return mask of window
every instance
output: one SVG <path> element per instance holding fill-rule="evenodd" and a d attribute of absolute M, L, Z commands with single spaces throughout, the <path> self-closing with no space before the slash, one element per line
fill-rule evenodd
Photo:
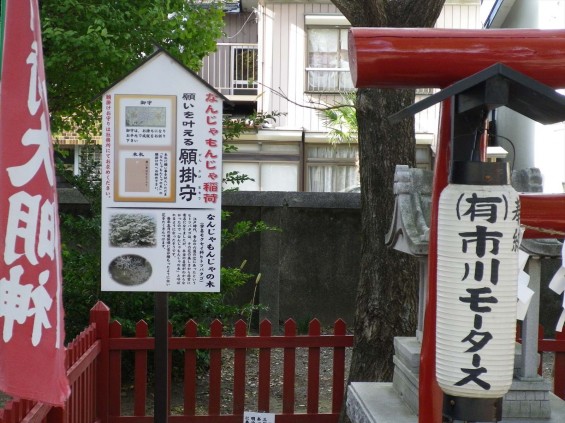
<path fill-rule="evenodd" d="M 343 144 L 331 145 L 306 138 L 305 142 L 300 140 L 300 133 L 297 137 L 291 137 L 297 141 L 287 140 L 283 142 L 277 141 L 254 141 L 250 140 L 235 143 L 239 149 L 235 152 L 225 153 L 223 157 L 223 173 L 237 171 L 253 179 L 238 185 L 224 184 L 224 188 L 238 188 L 243 191 L 290 191 L 333 192 L 348 191 L 352 188 L 359 186 L 358 161 L 358 149 L 357 144 Z"/>
<path fill-rule="evenodd" d="M 307 191 L 316 192 L 333 192 L 346 191 L 359 184 L 359 177 L 357 165 L 358 155 L 357 145 L 310 145 L 307 150 Z"/>
<path fill-rule="evenodd" d="M 347 48 L 348 38 L 348 28 L 336 28 L 310 27 L 307 31 L 307 41 L 308 45 L 307 62 L 307 91 L 316 92 L 338 92 L 354 89 L 349 71 L 348 54 Z"/>
<path fill-rule="evenodd" d="M 223 170 L 224 174 L 235 171 L 254 179 L 246 181 L 241 185 L 224 183 L 224 188 L 237 188 L 242 191 L 297 191 L 299 187 L 299 179 L 300 147 L 298 142 L 287 143 L 269 142 L 258 141 L 254 143 L 234 143 L 237 147 L 237 151 L 232 153 L 224 153 L 223 160 Z"/>

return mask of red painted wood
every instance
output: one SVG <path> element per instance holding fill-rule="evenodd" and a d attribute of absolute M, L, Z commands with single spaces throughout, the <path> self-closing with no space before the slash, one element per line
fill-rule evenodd
<path fill-rule="evenodd" d="M 52 408 L 48 414 L 45 420 L 46 423 L 67 423 L 68 421 L 67 416 L 64 409 L 60 408 Z M 95 420 L 91 418 L 90 422 L 95 422 Z M 75 423 L 73 422 L 68 422 L 70 423 Z"/>
<path fill-rule="evenodd" d="M 443 396 L 436 379 L 436 344 L 437 272 L 437 220 L 439 204 L 439 197 L 443 189 L 447 186 L 449 170 L 451 127 L 450 99 L 442 103 L 441 111 L 437 153 L 432 190 L 432 201 L 428 265 L 428 291 L 424 321 L 424 329 L 421 352 L 420 363 L 419 392 L 419 414 L 418 419 L 419 423 L 442 423 L 442 408 Z"/>
<path fill-rule="evenodd" d="M 194 416 L 196 409 L 196 380 L 197 376 L 196 371 L 196 365 L 197 361 L 196 352 L 195 347 L 186 349 L 184 360 L 184 414 L 187 415 Z M 188 341 L 193 341 L 197 336 L 197 325 L 194 320 L 190 320 L 186 325 L 184 334 Z"/>
<path fill-rule="evenodd" d="M 167 408 L 169 415 L 171 409 L 172 387 L 172 379 L 173 357 L 173 350 L 169 347 L 168 362 L 168 369 L 167 367 L 168 376 L 167 374 L 168 382 Z M 173 334 L 173 329 L 172 324 L 169 320 L 168 325 L 168 339 L 172 339 L 171 338 Z"/>
<path fill-rule="evenodd" d="M 108 398 L 109 416 L 119 416 L 121 413 L 121 385 L 122 387 L 121 378 L 121 351 L 117 350 L 110 350 L 109 355 L 109 371 L 110 381 L 108 391 Z M 120 338 L 122 334 L 121 324 L 115 320 L 114 322 L 110 323 L 109 334 L 109 338 Z"/>
<path fill-rule="evenodd" d="M 87 350 L 85 350 L 82 354 L 67 371 L 68 377 L 70 383 L 74 383 L 88 369 L 92 367 L 92 364 L 101 352 L 101 344 L 99 341 L 95 341 Z"/>
<path fill-rule="evenodd" d="M 78 390 L 77 395 L 77 400 L 78 404 L 77 409 L 79 417 L 79 422 L 85 422 L 86 419 L 87 409 L 84 405 L 86 402 L 86 376 L 84 372 L 82 372 L 77 381 L 75 390 Z M 86 338 L 79 336 L 78 341 L 79 347 L 78 351 L 79 355 L 75 359 L 74 364 L 83 356 L 87 349 Z"/>
<path fill-rule="evenodd" d="M 561 351 L 555 352 L 554 363 L 554 367 L 553 371 L 554 379 L 553 391 L 555 395 L 559 397 L 563 400 L 565 400 L 565 332 L 556 332 L 556 342 L 560 342 L 563 349 Z"/>
<path fill-rule="evenodd" d="M 294 414 L 295 390 L 295 376 L 296 354 L 296 347 L 288 347 L 284 348 L 283 357 L 283 397 L 282 404 L 283 414 Z M 284 327 L 285 337 L 296 337 L 296 322 L 292 319 L 288 319 L 285 323 Z"/>
<path fill-rule="evenodd" d="M 169 341 L 169 348 L 173 350 L 182 350 L 188 348 L 207 349 L 220 348 L 218 349 L 233 348 L 284 348 L 288 347 L 305 348 L 312 346 L 323 347 L 329 347 L 338 346 L 347 347 L 352 346 L 352 338 L 349 336 L 335 337 L 330 338 L 324 335 L 317 337 L 304 337 L 290 338 L 282 336 L 275 336 L 263 338 L 252 337 L 240 338 L 217 338 L 199 337 L 191 341 L 183 337 L 172 337 Z M 133 350 L 154 349 L 154 338 L 145 339 L 127 338 L 115 338 L 109 340 L 109 348 L 112 350 Z"/>
<path fill-rule="evenodd" d="M 215 416 L 220 414 L 221 394 L 221 349 L 215 348 L 210 350 L 209 388 L 209 404 L 208 411 L 209 415 Z M 222 337 L 223 326 L 219 320 L 214 320 L 210 327 L 210 338 L 218 338 Z"/>
<path fill-rule="evenodd" d="M 332 413 L 340 413 L 344 399 L 345 379 L 345 347 L 335 347 L 333 355 L 333 364 L 332 387 Z M 334 335 L 341 336 L 346 335 L 346 325 L 344 320 L 340 319 L 334 323 Z"/>
<path fill-rule="evenodd" d="M 238 397 L 232 414 L 221 415 L 209 413 L 205 416 L 195 416 L 196 342 L 185 351 L 185 411 L 183 416 L 170 416 L 171 422 L 241 422 L 245 391 L 245 357 L 247 348 L 259 348 L 259 411 L 269 411 L 271 348 L 272 342 L 282 341 L 285 349 L 283 395 L 287 401 L 282 414 L 277 414 L 277 422 L 302 422 L 337 423 L 341 404 L 335 404 L 333 413 L 320 414 L 309 412 L 305 414 L 294 415 L 295 350 L 298 344 L 309 349 L 309 379 L 316 387 L 308 389 L 309 407 L 312 411 L 316 402 L 319 374 L 314 376 L 319 366 L 319 345 L 332 346 L 332 339 L 336 340 L 334 359 L 334 398 L 343 398 L 344 370 L 344 344 L 352 345 L 352 336 L 346 334 L 345 324 L 341 321 L 335 322 L 335 335 L 320 335 L 320 322 L 314 321 L 310 326 L 309 336 L 296 336 L 296 323 L 290 319 L 286 324 L 284 336 L 272 336 L 270 321 L 261 322 L 259 336 L 247 336 L 245 322 L 237 322 L 235 337 L 223 337 L 221 324 L 218 320 L 211 325 L 211 339 L 222 340 L 221 347 L 215 342 L 211 343 L 218 354 L 211 353 L 211 378 L 211 393 L 214 389 L 212 385 L 220 386 L 217 376 L 221 374 L 221 348 L 235 348 L 234 363 L 234 397 Z M 109 408 L 112 414 L 106 418 L 107 423 L 130 422 L 153 422 L 153 416 L 120 416 L 119 397 L 115 398 L 121 389 L 121 361 L 117 359 L 121 356 L 122 346 L 112 351 L 108 336 L 113 340 L 131 341 L 136 347 L 135 356 L 141 357 L 148 353 L 140 348 L 139 338 L 148 336 L 147 325 L 143 322 L 138 323 L 135 338 L 122 338 L 120 324 L 116 322 L 109 324 L 109 310 L 102 304 L 90 313 L 94 324 L 68 345 L 68 375 L 72 382 L 72 394 L 64 410 L 43 405 L 38 406 L 29 401 L 18 401 L 11 404 L 2 412 L 4 417 L 0 422 L 12 423 L 44 421 L 48 423 L 103 423 L 96 415 L 97 403 L 94 398 L 101 394 L 97 389 L 100 380 L 99 371 L 103 357 L 109 357 L 105 372 L 110 375 L 108 385 L 111 392 Z M 185 337 L 194 341 L 198 340 L 196 323 L 190 321 L 185 328 Z M 138 369 L 146 367 L 145 360 L 136 360 L 135 367 L 138 381 L 142 372 Z M 106 343 L 98 338 L 98 333 L 107 334 Z M 102 345 L 110 346 L 110 351 L 104 351 Z M 238 342 L 244 338 L 255 342 Z M 137 390 L 144 382 L 136 382 Z M 214 413 L 216 406 L 208 404 Z M 308 338 L 313 338 L 312 344 L 308 345 Z M 322 343 L 319 338 L 325 338 Z"/>
<path fill-rule="evenodd" d="M 242 415 L 245 410 L 245 399 L 246 377 L 246 349 L 238 348 L 234 350 L 234 364 L 233 368 L 234 374 L 233 399 L 233 414 Z M 235 325 L 235 337 L 247 337 L 247 328 L 246 323 L 242 320 L 238 320 Z"/>
<path fill-rule="evenodd" d="M 521 224 L 528 227 L 524 235 L 525 238 L 565 238 L 565 195 L 561 194 L 520 194 L 521 208 Z M 556 233 L 538 232 L 531 228 L 541 228 L 545 230 L 553 231 Z"/>
<path fill-rule="evenodd" d="M 109 365 L 108 361 L 109 353 L 109 346 L 108 342 L 109 336 L 110 309 L 103 303 L 99 302 L 91 309 L 90 316 L 90 322 L 95 324 L 96 328 L 97 336 L 101 343 L 101 351 L 100 356 L 97 362 L 96 389 L 96 404 L 97 418 L 99 418 L 101 423 L 108 423 L 108 405 Z"/>
<path fill-rule="evenodd" d="M 565 30 L 508 29 L 470 30 L 415 28 L 351 28 L 349 38 L 349 62 L 352 78 L 357 88 L 379 87 L 402 88 L 445 87 L 499 62 L 555 88 L 565 87 Z"/>
<path fill-rule="evenodd" d="M 540 355 L 540 357 L 538 369 L 538 375 L 543 375 L 543 363 L 544 351 L 540 351 L 539 349 L 539 345 L 540 341 L 544 339 L 544 330 L 543 326 L 539 325 L 538 332 L 538 352 Z"/>
<path fill-rule="evenodd" d="M 260 348 L 259 351 L 258 386 L 258 410 L 261 412 L 269 412 L 270 408 L 270 378 L 271 356 L 271 348 Z M 260 324 L 259 329 L 259 334 L 260 338 L 267 338 L 271 337 L 272 331 L 272 327 L 271 322 L 267 320 L 263 320 Z"/>
<path fill-rule="evenodd" d="M 42 403 L 36 403 L 32 408 L 26 407 L 25 413 L 27 415 L 20 421 L 23 423 L 30 423 L 46 421 L 47 420 L 47 416 L 53 407 Z"/>
<path fill-rule="evenodd" d="M 146 412 L 147 382 L 148 356 L 148 350 L 140 350 L 135 351 L 134 360 L 134 416 L 144 416 Z M 136 324 L 136 329 L 135 334 L 136 338 L 147 338 L 149 335 L 149 330 L 148 325 L 143 319 Z"/>
<path fill-rule="evenodd" d="M 73 392 L 73 388 L 75 384 L 74 383 L 70 386 L 71 390 L 71 393 L 69 397 L 66 402 L 66 406 L 67 412 L 70 418 L 71 419 L 75 419 L 76 407 L 75 405 L 76 401 L 75 397 L 77 396 Z M 69 345 L 66 352 L 66 361 L 65 365 L 68 367 L 73 361 L 74 352 L 76 348 L 76 343 L 74 339 Z"/>
<path fill-rule="evenodd" d="M 101 343 L 93 338 L 91 333 L 81 333 L 82 341 L 81 339 L 80 348 L 73 348 L 83 353 L 77 359 L 73 359 L 74 363 L 67 371 L 68 378 L 71 385 L 71 396 L 69 406 L 66 411 L 72 418 L 81 422 L 93 422 L 95 415 L 95 393 L 96 375 L 94 371 L 96 360 L 100 354 L 101 350 Z"/>
<path fill-rule="evenodd" d="M 307 413 L 313 414 L 317 414 L 319 410 L 319 393 L 320 385 L 319 387 L 320 375 L 320 347 L 312 347 L 308 349 L 308 373 L 307 396 Z M 314 319 L 310 322 L 308 336 L 319 336 L 321 333 L 321 326 L 318 319 Z"/>
<path fill-rule="evenodd" d="M 561 338 L 554 339 L 544 339 L 539 342 L 538 348 L 540 351 L 565 353 L 565 341 Z M 563 375 L 565 378 L 565 373 Z"/>

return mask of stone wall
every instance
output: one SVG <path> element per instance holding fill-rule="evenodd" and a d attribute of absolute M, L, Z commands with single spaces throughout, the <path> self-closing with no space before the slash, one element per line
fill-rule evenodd
<path fill-rule="evenodd" d="M 239 266 L 243 260 L 248 260 L 244 270 L 254 274 L 261 273 L 257 301 L 269 309 L 261 312 L 261 318 L 269 318 L 273 324 L 293 317 L 300 325 L 316 316 L 325 326 L 342 317 L 350 327 L 353 323 L 357 283 L 359 276 L 360 246 L 360 195 L 356 193 L 246 192 L 223 193 L 223 209 L 233 214 L 223 225 L 227 227 L 240 220 L 261 220 L 270 225 L 280 228 L 281 232 L 262 232 L 237 241 L 223 250 L 222 261 L 223 266 Z M 231 300 L 238 303 L 249 302 L 253 295 L 253 281 L 246 286 Z"/>
<path fill-rule="evenodd" d="M 270 319 L 273 323 L 292 318 L 301 324 L 316 316 L 325 325 L 331 324 L 338 318 L 343 318 L 350 328 L 353 323 L 357 286 L 359 275 L 361 242 L 360 193 L 247 192 L 231 192 L 223 194 L 223 208 L 233 214 L 223 225 L 228 226 L 240 220 L 263 221 L 270 225 L 280 228 L 282 232 L 267 232 L 252 235 L 223 249 L 222 262 L 223 266 L 239 266 L 243 260 L 248 260 L 244 270 L 254 274 L 262 273 L 256 301 L 269 308 L 261 312 L 260 317 Z M 545 327 L 546 335 L 551 336 L 560 312 L 560 298 L 546 287 L 560 264 L 560 260 L 542 260 L 541 302 L 540 323 Z M 249 303 L 253 296 L 254 285 L 252 280 L 230 300 L 239 304 Z"/>

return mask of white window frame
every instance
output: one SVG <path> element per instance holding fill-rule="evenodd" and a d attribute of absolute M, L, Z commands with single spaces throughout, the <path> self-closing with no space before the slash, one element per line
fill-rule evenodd
<path fill-rule="evenodd" d="M 341 82 L 344 75 L 350 72 L 349 66 L 343 68 L 339 65 L 343 58 L 340 54 L 342 43 L 348 41 L 343 39 L 345 32 L 351 25 L 346 18 L 340 15 L 305 15 L 306 56 L 305 81 L 305 92 L 314 93 L 335 93 L 354 90 L 352 84 Z M 309 39 L 311 30 L 333 30 L 337 31 L 338 44 L 337 49 L 338 58 L 337 61 L 338 67 L 316 67 L 310 66 L 310 46 Z M 311 86 L 310 82 L 315 72 L 320 73 L 335 73 L 335 82 L 332 86 L 322 87 Z"/>

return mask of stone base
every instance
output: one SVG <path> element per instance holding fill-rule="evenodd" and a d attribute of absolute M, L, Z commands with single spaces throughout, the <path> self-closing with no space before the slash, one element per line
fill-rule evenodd
<path fill-rule="evenodd" d="M 393 358 L 395 366 L 393 377 L 393 388 L 411 412 L 416 415 L 418 413 L 419 395 L 419 377 L 420 355 L 421 344 L 413 337 L 395 337 L 394 342 L 395 354 Z"/>
<path fill-rule="evenodd" d="M 418 410 L 419 392 L 419 376 L 420 354 L 421 345 L 415 337 L 396 337 L 394 340 L 395 354 L 393 358 L 395 367 L 392 386 L 398 397 L 405 405 L 410 412 L 417 416 Z M 517 418 L 546 419 L 551 416 L 550 395 L 551 385 L 541 377 L 538 379 L 525 381 L 514 378 L 510 391 L 505 395 L 503 405 L 503 418 Z M 514 363 L 520 363 L 521 345 L 517 343 Z M 515 373 L 519 375 L 520 369 L 515 367 Z"/>
<path fill-rule="evenodd" d="M 416 414 L 410 411 L 395 391 L 391 383 L 352 382 L 349 386 L 346 407 L 347 414 L 353 423 L 418 423 L 418 418 Z M 552 413 L 550 418 L 546 419 L 521 419 L 517 418 L 503 417 L 502 423 L 521 423 L 538 421 L 541 423 L 561 423 L 565 422 L 565 402 L 560 399 L 551 393 L 548 393 L 549 401 Z"/>
<path fill-rule="evenodd" d="M 408 409 L 393 389 L 391 383 L 352 382 L 348 388 L 348 392 L 346 406 L 347 415 L 353 423 L 417 423 L 417 416 Z"/>
<path fill-rule="evenodd" d="M 510 418 L 523 418 L 528 417 L 534 419 L 548 419 L 552 414 L 550 399 L 551 384 L 540 377 L 540 379 L 529 381 L 514 379 L 509 392 L 505 395 L 503 403 L 503 416 Z"/>

